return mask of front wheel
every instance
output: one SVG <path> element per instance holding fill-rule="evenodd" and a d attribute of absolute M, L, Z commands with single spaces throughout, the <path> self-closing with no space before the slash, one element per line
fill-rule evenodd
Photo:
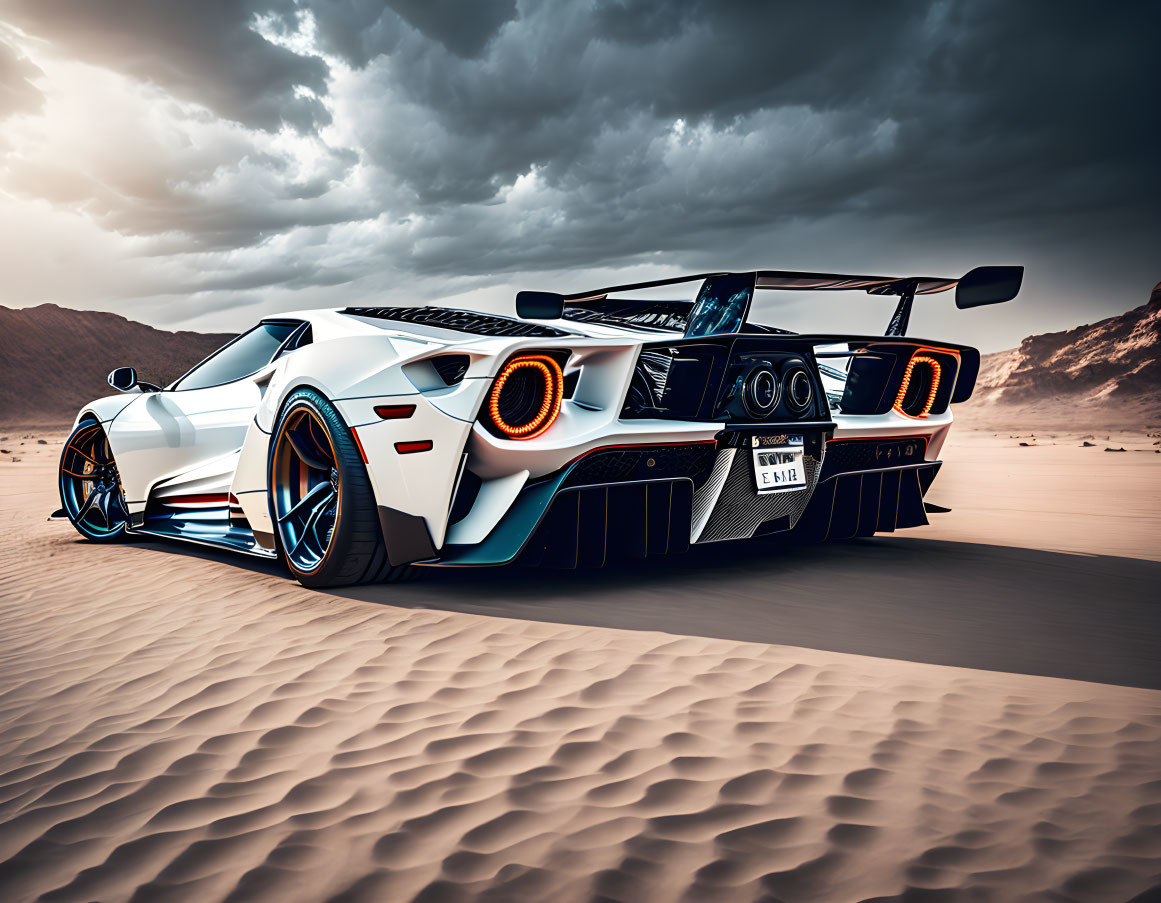
<path fill-rule="evenodd" d="M 287 400 L 274 431 L 269 462 L 271 505 L 279 551 L 289 569 L 304 586 L 325 587 L 406 579 L 414 575 L 412 566 L 390 566 L 384 545 L 375 499 L 363 461 L 349 429 L 331 404 L 314 390 L 299 390 Z"/>
<path fill-rule="evenodd" d="M 77 426 L 65 443 L 59 466 L 59 490 L 63 508 L 74 528 L 90 541 L 106 543 L 125 541 L 128 537 L 129 518 L 115 461 L 104 430 L 97 421 L 87 420 Z"/>

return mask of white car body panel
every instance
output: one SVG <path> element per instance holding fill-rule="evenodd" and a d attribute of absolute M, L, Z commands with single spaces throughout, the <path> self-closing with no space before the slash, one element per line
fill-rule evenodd
<path fill-rule="evenodd" d="M 219 484 L 229 487 L 236 464 L 236 460 L 260 399 L 260 390 L 251 378 L 220 386 L 186 391 L 166 391 L 141 395 L 108 424 L 106 433 L 121 472 L 124 495 L 132 514 L 142 510 L 151 492 L 160 484 L 177 479 L 211 461 L 218 461 Z"/>

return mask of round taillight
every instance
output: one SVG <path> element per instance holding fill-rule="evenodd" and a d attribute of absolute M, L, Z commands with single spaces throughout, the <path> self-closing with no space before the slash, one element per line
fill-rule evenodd
<path fill-rule="evenodd" d="M 894 405 L 895 410 L 907 416 L 920 419 L 926 418 L 930 413 L 935 402 L 941 380 L 941 367 L 939 361 L 929 356 L 917 354 L 912 356 L 905 370 Z"/>
<path fill-rule="evenodd" d="M 563 394 L 563 375 L 559 362 L 546 355 L 529 355 L 514 358 L 506 363 L 497 377 L 488 396 L 487 413 L 484 422 L 494 434 L 508 439 L 523 440 L 534 438 L 547 430 L 559 415 Z"/>

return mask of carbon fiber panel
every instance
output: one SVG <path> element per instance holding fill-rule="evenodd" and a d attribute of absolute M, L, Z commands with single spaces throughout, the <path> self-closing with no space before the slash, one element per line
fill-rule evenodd
<path fill-rule="evenodd" d="M 728 454 L 739 450 L 725 448 L 719 454 L 714 471 L 703 490 L 715 485 L 715 476 L 720 476 L 719 465 L 728 468 L 719 492 L 713 500 L 700 493 L 694 500 L 694 525 L 699 523 L 698 510 L 713 501 L 712 509 L 695 541 L 701 543 L 752 537 L 762 524 L 780 518 L 789 518 L 789 526 L 793 527 L 806 508 L 816 485 L 821 465 L 818 459 L 807 454 L 803 458 L 807 486 L 799 490 L 762 494 L 757 493 L 754 481 L 752 457 L 746 448 L 737 454 Z"/>

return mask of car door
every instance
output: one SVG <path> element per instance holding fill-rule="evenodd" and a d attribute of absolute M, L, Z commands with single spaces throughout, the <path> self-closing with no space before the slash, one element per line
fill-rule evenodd
<path fill-rule="evenodd" d="M 117 463 L 130 513 L 140 513 L 152 492 L 221 497 L 223 505 L 243 441 L 261 398 L 261 390 L 255 379 L 279 353 L 303 331 L 301 321 L 265 321 L 224 346 L 163 391 L 147 393 L 126 408 L 106 429 Z"/>

